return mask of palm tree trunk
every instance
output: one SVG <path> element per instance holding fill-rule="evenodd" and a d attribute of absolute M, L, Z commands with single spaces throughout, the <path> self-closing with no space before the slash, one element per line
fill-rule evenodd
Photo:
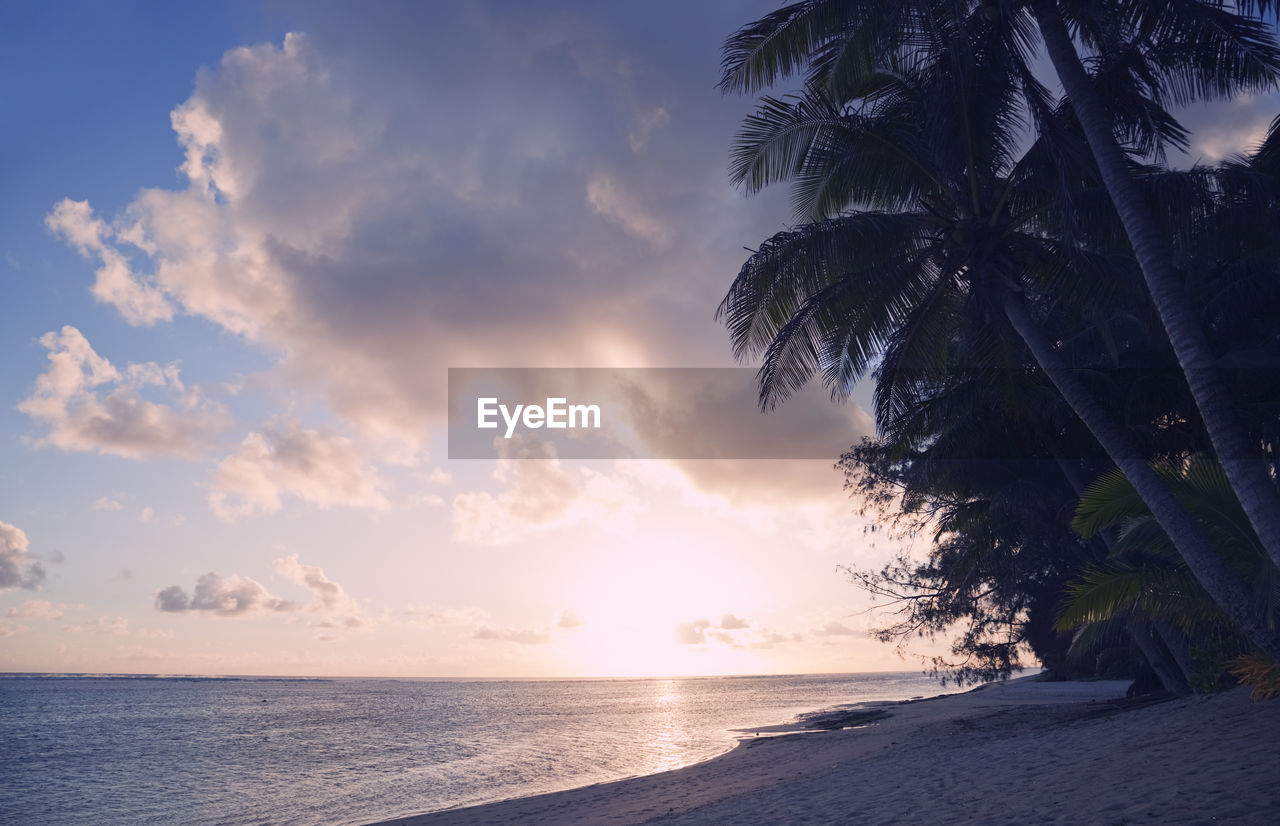
<path fill-rule="evenodd" d="M 1128 172 L 1124 155 L 1112 132 L 1111 123 L 1077 53 L 1055 0 L 1035 0 L 1031 6 L 1052 63 L 1068 96 L 1099 169 L 1104 184 L 1118 212 L 1162 322 L 1190 388 L 1218 458 L 1250 522 L 1271 560 L 1280 567 L 1280 494 L 1261 455 L 1260 447 L 1249 439 L 1228 390 L 1217 369 L 1208 338 L 1172 264 L 1170 253 L 1154 215 Z"/>
<path fill-rule="evenodd" d="M 1133 617 L 1130 622 L 1129 629 L 1131 638 L 1156 675 L 1165 691 L 1177 695 L 1184 696 L 1193 693 L 1189 683 L 1184 679 L 1181 671 L 1177 666 L 1165 653 L 1157 639 L 1152 635 L 1149 621 Z"/>
<path fill-rule="evenodd" d="M 1187 637 L 1183 631 L 1165 620 L 1152 620 L 1152 629 L 1157 637 L 1161 640 L 1189 684 L 1196 677 L 1196 669 L 1188 648 Z"/>
<path fill-rule="evenodd" d="M 1102 406 L 1069 370 L 1044 332 L 1031 316 L 1022 300 L 1010 290 L 1003 297 L 1002 308 L 1010 324 L 1025 343 L 1036 362 L 1127 478 L 1176 547 L 1189 569 L 1212 599 L 1218 604 L 1256 647 L 1275 661 L 1280 662 L 1280 640 L 1257 611 L 1244 583 L 1213 546 L 1193 519 Z"/>
<path fill-rule="evenodd" d="M 1173 694 L 1185 694 L 1194 693 L 1191 683 L 1194 673 L 1187 647 L 1185 636 L 1176 628 L 1164 621 L 1150 621 L 1149 632 L 1155 639 L 1155 643 L 1142 637 L 1137 626 L 1138 620 L 1134 619 L 1130 626 L 1130 633 L 1142 654 L 1156 673 L 1165 689 Z M 1077 500 L 1085 493 L 1085 485 L 1075 467 L 1063 456 L 1052 441 L 1046 439 L 1046 444 L 1053 455 L 1062 474 Z M 1115 554 L 1115 543 L 1108 531 L 1101 531 L 1090 540 L 1090 545 L 1101 544 L 1103 552 L 1099 559 Z M 1140 630 L 1147 631 L 1147 625 L 1142 625 Z"/>

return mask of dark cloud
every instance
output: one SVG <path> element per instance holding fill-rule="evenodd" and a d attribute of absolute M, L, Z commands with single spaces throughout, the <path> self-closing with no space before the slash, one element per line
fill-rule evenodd
<path fill-rule="evenodd" d="M 186 612 L 205 612 L 224 617 L 233 617 L 256 613 L 274 613 L 295 611 L 302 607 L 297 603 L 272 596 L 265 586 L 250 578 L 237 575 L 225 578 L 211 572 L 200 577 L 190 595 L 178 585 L 172 585 L 158 591 L 155 596 L 155 606 L 160 611 L 177 613 Z"/>

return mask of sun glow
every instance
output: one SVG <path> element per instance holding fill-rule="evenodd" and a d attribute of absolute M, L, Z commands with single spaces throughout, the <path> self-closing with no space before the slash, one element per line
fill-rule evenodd
<path fill-rule="evenodd" d="M 569 596 L 584 624 L 565 644 L 564 655 L 577 673 L 601 676 L 680 676 L 737 673 L 758 669 L 759 653 L 735 644 L 729 634 L 716 631 L 710 624 L 725 613 L 750 611 L 763 603 L 766 591 L 756 577 L 736 564 L 730 553 L 699 545 L 692 546 L 688 535 L 678 540 L 656 535 L 644 543 L 632 542 L 604 551 L 581 568 Z M 700 619 L 705 624 L 693 628 Z"/>

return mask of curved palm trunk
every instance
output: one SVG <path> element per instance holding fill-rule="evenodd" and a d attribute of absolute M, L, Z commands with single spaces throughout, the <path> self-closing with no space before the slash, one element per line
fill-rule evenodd
<path fill-rule="evenodd" d="M 1162 687 L 1171 694 L 1182 696 L 1194 693 L 1178 667 L 1165 653 L 1157 639 L 1153 634 L 1149 622 L 1135 617 L 1128 623 L 1131 638 L 1156 675 Z"/>
<path fill-rule="evenodd" d="M 1174 647 L 1177 641 L 1171 642 L 1166 635 L 1166 630 L 1157 623 L 1146 623 L 1133 618 L 1130 623 L 1129 630 L 1135 644 L 1155 673 L 1166 691 L 1176 695 L 1183 695 L 1194 693 L 1190 683 L 1193 674 L 1186 666 L 1190 660 L 1184 661 Z M 1076 499 L 1082 498 L 1085 490 L 1084 482 L 1074 468 L 1058 451 L 1051 440 L 1045 440 L 1054 456 L 1060 470 Z M 1098 543 L 1104 546 L 1107 555 L 1114 553 L 1114 543 L 1105 531 L 1090 539 L 1090 544 Z"/>
<path fill-rule="evenodd" d="M 1080 60 L 1055 0 L 1035 0 L 1031 5 L 1052 64 L 1072 104 L 1106 188 L 1118 212 L 1148 286 L 1152 299 L 1190 388 L 1218 458 L 1250 522 L 1272 561 L 1280 567 L 1280 494 L 1256 445 L 1251 443 L 1235 411 L 1234 403 L 1218 372 L 1209 342 L 1177 275 L 1154 216 L 1128 172 L 1122 151 L 1112 132 L 1111 124 Z"/>
<path fill-rule="evenodd" d="M 1226 613 L 1256 647 L 1274 660 L 1280 663 L 1280 639 L 1256 609 L 1244 583 L 1213 546 L 1190 515 L 1120 429 L 1116 426 L 1107 412 L 1066 366 L 1046 335 L 1032 317 L 1019 297 L 1009 291 L 1003 298 L 1001 306 L 1009 322 L 1068 404 L 1092 433 L 1111 459 L 1123 472 L 1172 541 L 1191 572 L 1209 595 Z"/>
<path fill-rule="evenodd" d="M 1186 633 L 1165 620 L 1152 620 L 1152 630 L 1161 641 L 1169 652 L 1188 684 L 1196 677 L 1196 669 L 1190 654 Z"/>

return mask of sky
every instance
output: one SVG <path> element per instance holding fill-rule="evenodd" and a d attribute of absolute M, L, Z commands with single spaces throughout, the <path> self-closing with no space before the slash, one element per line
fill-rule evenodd
<path fill-rule="evenodd" d="M 722 40 L 773 3 L 14 3 L 0 8 L 0 176 L 0 338 L 0 670 L 30 671 L 434 677 L 559 677 L 911 670 L 919 663 L 868 637 L 877 617 L 839 566 L 878 567 L 900 548 L 857 515 L 832 462 L 871 429 L 866 386 L 838 407 L 819 388 L 792 401 L 798 441 L 830 447 L 827 461 L 698 461 L 681 458 L 567 460 L 531 441 L 490 459 L 448 459 L 448 369 L 726 367 L 736 364 L 714 312 L 747 253 L 791 219 L 784 190 L 747 198 L 727 181 L 727 149 L 750 102 L 715 89 Z M 1190 112 L 1192 159 L 1216 160 L 1260 137 L 1275 106 L 1258 98 Z"/>

